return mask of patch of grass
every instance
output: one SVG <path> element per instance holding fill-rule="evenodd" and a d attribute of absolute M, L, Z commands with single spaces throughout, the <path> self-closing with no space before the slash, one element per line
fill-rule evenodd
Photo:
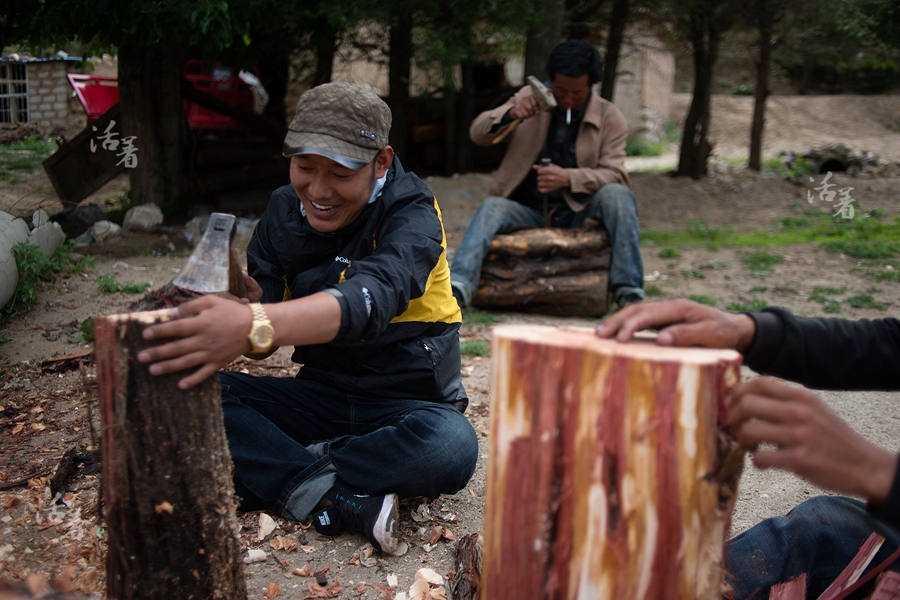
<path fill-rule="evenodd" d="M 812 221 L 808 218 L 794 217 L 790 216 L 781 218 L 775 220 L 775 226 L 779 229 L 800 229 L 808 227 L 812 225 Z"/>
<path fill-rule="evenodd" d="M 745 84 L 741 84 L 733 90 L 732 94 L 742 96 L 754 96 L 755 92 L 754 88 L 749 86 Z"/>
<path fill-rule="evenodd" d="M 0 146 L 0 178 L 17 184 L 22 181 L 11 171 L 22 171 L 30 173 L 41 166 L 42 161 L 55 152 L 58 146 L 53 140 L 46 141 L 36 137 L 32 137 L 12 144 L 8 146 Z"/>
<path fill-rule="evenodd" d="M 821 247 L 827 251 L 835 253 L 842 253 L 858 259 L 874 259 L 889 258 L 900 254 L 900 242 L 885 242 L 861 240 L 843 240 L 822 243 Z"/>
<path fill-rule="evenodd" d="M 702 279 L 706 278 L 705 274 L 700 271 L 692 269 L 682 269 L 681 272 L 682 276 L 686 278 Z"/>
<path fill-rule="evenodd" d="M 713 307 L 717 306 L 718 300 L 709 296 L 701 295 L 689 295 L 689 299 L 698 303 Z"/>
<path fill-rule="evenodd" d="M 93 328 L 92 319 L 88 318 L 81 322 L 79 326 L 80 331 L 84 341 L 88 342 L 92 342 L 94 338 L 93 332 Z"/>
<path fill-rule="evenodd" d="M 106 293 L 117 293 L 121 292 L 127 294 L 139 294 L 144 292 L 150 287 L 150 283 L 138 284 L 122 284 L 116 280 L 116 274 L 104 274 L 97 277 L 97 283 L 101 292 Z"/>
<path fill-rule="evenodd" d="M 673 259 L 680 258 L 681 254 L 675 249 L 670 247 L 667 247 L 662 249 L 659 253 L 659 257 L 663 259 Z"/>
<path fill-rule="evenodd" d="M 837 288 L 826 286 L 816 286 L 808 300 L 819 302 L 823 307 L 824 312 L 832 314 L 840 313 L 841 309 L 840 300 L 832 296 L 843 295 L 846 291 L 846 287 Z"/>
<path fill-rule="evenodd" d="M 487 356 L 489 353 L 489 345 L 487 341 L 483 340 L 465 340 L 460 343 L 460 348 L 462 355 L 466 356 L 479 357 Z"/>
<path fill-rule="evenodd" d="M 896 270 L 876 270 L 870 269 L 865 271 L 866 275 L 878 281 L 900 282 L 900 271 Z"/>
<path fill-rule="evenodd" d="M 80 259 L 73 263 L 71 256 L 74 242 L 70 241 L 59 246 L 54 256 L 49 260 L 37 246 L 19 243 L 11 247 L 19 275 L 19 281 L 11 299 L 0 311 L 0 323 L 5 322 L 10 319 L 30 312 L 36 305 L 38 294 L 38 288 L 41 282 L 50 280 L 55 273 L 64 272 L 76 272 L 83 273 L 89 268 L 93 268 L 93 257 Z"/>
<path fill-rule="evenodd" d="M 645 287 L 645 295 L 648 297 L 656 297 L 664 295 L 663 291 L 658 285 L 652 284 Z"/>
<path fill-rule="evenodd" d="M 768 288 L 764 286 L 753 286 L 750 290 L 751 293 L 764 293 L 766 292 Z"/>
<path fill-rule="evenodd" d="M 741 260 L 747 267 L 748 276 L 753 277 L 766 277 L 767 273 L 773 271 L 774 264 L 780 264 L 784 262 L 784 255 L 770 253 L 765 250 L 758 250 L 741 256 Z"/>
<path fill-rule="evenodd" d="M 712 262 L 705 263 L 701 266 L 704 268 L 707 268 L 715 270 L 727 269 L 730 268 L 730 264 L 725 262 L 719 261 L 714 261 Z"/>
<path fill-rule="evenodd" d="M 846 298 L 845 302 L 855 308 L 870 308 L 880 310 L 886 310 L 889 306 L 884 303 L 876 301 L 871 295 L 866 294 L 862 295 L 857 295 Z"/>
<path fill-rule="evenodd" d="M 749 304 L 745 304 L 736 302 L 726 303 L 725 308 L 726 310 L 738 312 L 757 312 L 769 306 L 766 302 L 754 296 Z"/>
<path fill-rule="evenodd" d="M 13 341 L 13 338 L 10 337 L 5 334 L 0 334 L 0 344 L 4 344 L 8 342 Z"/>
<path fill-rule="evenodd" d="M 467 325 L 484 326 L 492 325 L 497 323 L 501 320 L 494 315 L 488 312 L 470 307 L 464 314 L 464 321 Z"/>
<path fill-rule="evenodd" d="M 644 139 L 636 139 L 629 136 L 626 140 L 626 156 L 654 157 L 662 155 L 667 150 L 667 144 L 664 142 L 654 142 Z"/>
<path fill-rule="evenodd" d="M 121 291 L 122 287 L 120 283 L 116 279 L 116 274 L 105 274 L 98 276 L 97 281 L 99 290 L 104 293 L 117 293 Z"/>

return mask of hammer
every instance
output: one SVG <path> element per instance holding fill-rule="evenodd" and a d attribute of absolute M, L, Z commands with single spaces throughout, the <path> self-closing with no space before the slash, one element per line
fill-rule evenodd
<path fill-rule="evenodd" d="M 172 281 L 172 285 L 195 292 L 206 293 L 228 292 L 240 298 L 246 297 L 246 287 L 242 276 L 236 251 L 232 246 L 235 230 L 235 216 L 223 213 L 212 213 L 206 231 L 179 273 Z"/>
<path fill-rule="evenodd" d="M 527 81 L 532 90 L 533 96 L 542 110 L 549 111 L 557 106 L 557 101 L 549 89 L 533 75 L 527 77 Z M 491 144 L 497 144 L 510 134 L 518 125 L 522 119 L 515 119 L 501 132 L 492 140 Z"/>

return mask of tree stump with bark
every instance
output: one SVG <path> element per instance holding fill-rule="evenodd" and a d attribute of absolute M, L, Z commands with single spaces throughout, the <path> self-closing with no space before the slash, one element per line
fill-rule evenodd
<path fill-rule="evenodd" d="M 495 236 L 482 266 L 481 279 L 472 303 L 480 307 L 567 316 L 604 316 L 609 308 L 609 269 L 611 258 L 611 248 L 608 235 L 604 229 L 536 229 Z"/>
<path fill-rule="evenodd" d="M 492 353 L 492 416 L 485 510 L 482 599 L 709 600 L 722 598 L 724 540 L 728 532 L 743 456 L 727 426 L 727 399 L 731 388 L 740 380 L 740 355 L 735 351 L 663 348 L 647 341 L 624 344 L 597 338 L 590 329 L 507 326 L 494 329 Z"/>
<path fill-rule="evenodd" d="M 149 325 L 171 319 L 169 310 L 97 317 L 93 321 L 102 424 L 103 487 L 108 535 L 107 577 L 108 597 L 123 600 L 215 599 L 244 600 L 247 596 L 242 567 L 242 554 L 237 536 L 236 503 L 233 489 L 231 460 L 226 441 L 217 376 L 188 391 L 178 389 L 177 383 L 184 373 L 160 376 L 150 375 L 147 365 L 136 361 L 138 352 L 165 340 L 144 341 L 141 333 Z"/>

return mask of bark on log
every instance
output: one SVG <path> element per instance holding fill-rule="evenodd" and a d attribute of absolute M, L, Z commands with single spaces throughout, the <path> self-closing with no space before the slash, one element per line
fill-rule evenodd
<path fill-rule="evenodd" d="M 727 394 L 740 378 L 740 355 L 734 351 L 663 348 L 647 342 L 623 344 L 597 338 L 590 329 L 508 326 L 493 330 L 492 415 L 484 529 L 483 598 L 526 600 L 530 599 L 703 600 L 721 599 L 723 550 L 744 456 L 727 430 Z"/>
<path fill-rule="evenodd" d="M 567 316 L 604 316 L 609 308 L 609 267 L 611 259 L 611 250 L 607 233 L 601 229 L 537 229 L 496 236 L 483 263 L 481 278 L 473 302 L 477 306 Z"/>
<path fill-rule="evenodd" d="M 243 576 L 232 479 L 232 465 L 225 436 L 217 378 L 211 378 L 189 391 L 178 390 L 177 380 L 184 375 L 150 376 L 146 365 L 135 360 L 139 351 L 161 341 L 144 341 L 140 333 L 149 325 L 170 318 L 167 310 L 95 318 L 93 322 L 103 433 L 103 489 L 109 538 L 107 562 L 108 597 L 121 600 L 206 599 L 245 599 L 247 595 Z"/>

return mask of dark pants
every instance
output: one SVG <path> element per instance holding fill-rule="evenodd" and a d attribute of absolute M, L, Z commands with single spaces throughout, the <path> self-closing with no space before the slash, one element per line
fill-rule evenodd
<path fill-rule="evenodd" d="M 463 488 L 474 473 L 478 452 L 477 434 L 465 416 L 448 404 L 406 399 L 389 400 L 352 395 L 323 384 L 293 378 L 259 377 L 230 372 L 220 374 L 226 434 L 234 464 L 234 476 L 237 493 L 251 503 L 260 503 L 272 513 L 304 522 L 322 497 L 338 479 L 369 495 L 396 493 L 402 497 L 426 496 L 433 499 L 442 493 L 452 494 Z"/>
<path fill-rule="evenodd" d="M 767 519 L 728 542 L 725 553 L 725 567 L 734 590 L 733 600 L 767 599 L 772 585 L 789 581 L 807 572 L 807 598 L 817 598 L 853 559 L 862 544 L 873 531 L 885 537 L 885 542 L 869 565 L 874 568 L 895 551 L 900 543 L 898 532 L 872 517 L 862 502 L 844 497 L 821 496 L 806 501 L 796 507 L 785 516 Z M 872 593 L 875 582 L 875 578 L 848 598 L 861 600 Z"/>

